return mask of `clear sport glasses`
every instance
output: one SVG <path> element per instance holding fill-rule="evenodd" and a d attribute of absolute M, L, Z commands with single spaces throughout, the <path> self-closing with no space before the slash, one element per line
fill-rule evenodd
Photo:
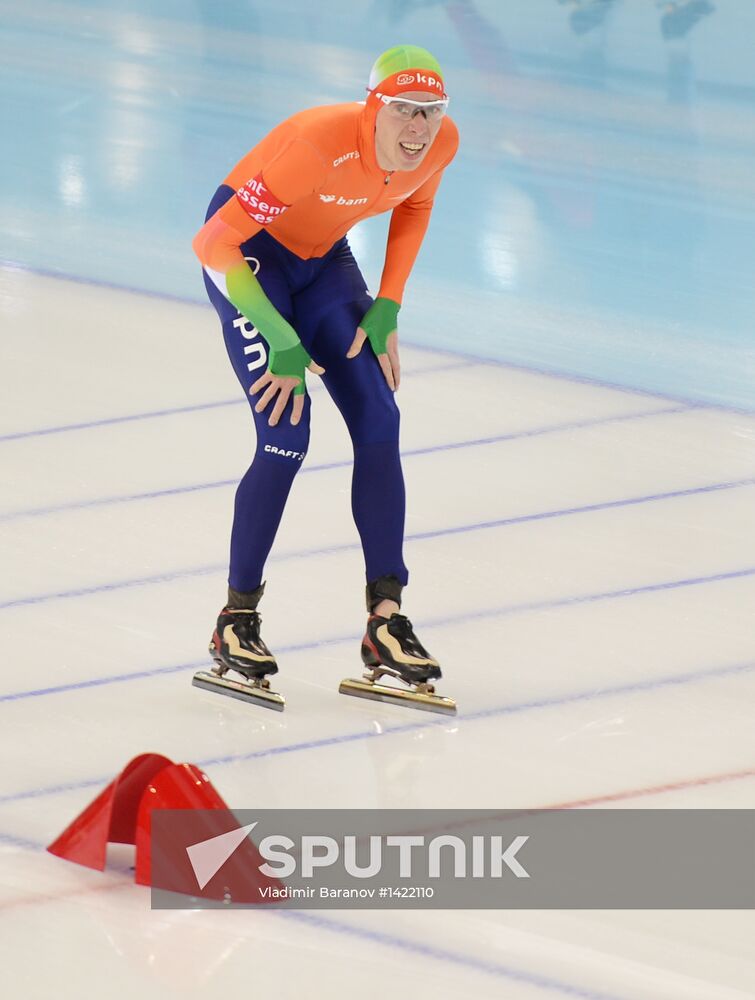
<path fill-rule="evenodd" d="M 407 121 L 413 120 L 416 114 L 423 113 L 427 121 L 438 121 L 445 115 L 449 102 L 447 98 L 441 100 L 419 101 L 401 97 L 384 95 L 379 93 L 375 95 L 387 106 L 392 117 Z"/>

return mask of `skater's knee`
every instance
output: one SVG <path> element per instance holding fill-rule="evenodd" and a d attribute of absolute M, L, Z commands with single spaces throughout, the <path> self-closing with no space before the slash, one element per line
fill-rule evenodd
<path fill-rule="evenodd" d="M 349 422 L 350 433 L 355 444 L 368 444 L 397 442 L 399 438 L 400 414 L 392 393 L 388 393 L 378 396 L 362 397 L 355 409 Z"/>
<path fill-rule="evenodd" d="M 272 427 L 268 423 L 268 413 L 255 414 L 256 419 L 257 443 L 256 455 L 299 464 L 303 461 L 308 449 L 310 436 L 309 408 L 307 405 L 300 421 L 296 426 L 290 422 L 290 413 L 285 411 L 278 424 Z"/>
<path fill-rule="evenodd" d="M 256 455 L 279 460 L 286 461 L 291 463 L 294 471 L 300 466 L 306 456 L 307 448 L 306 444 L 302 444 L 297 448 L 286 447 L 269 442 L 265 443 L 259 442 Z"/>

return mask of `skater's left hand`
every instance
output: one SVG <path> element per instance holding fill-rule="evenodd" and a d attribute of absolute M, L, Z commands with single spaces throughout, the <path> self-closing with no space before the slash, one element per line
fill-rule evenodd
<path fill-rule="evenodd" d="M 357 356 L 368 338 L 387 382 L 392 391 L 397 391 L 400 381 L 400 367 L 398 345 L 397 316 L 400 306 L 392 300 L 378 297 L 362 320 L 346 356 L 351 359 Z"/>

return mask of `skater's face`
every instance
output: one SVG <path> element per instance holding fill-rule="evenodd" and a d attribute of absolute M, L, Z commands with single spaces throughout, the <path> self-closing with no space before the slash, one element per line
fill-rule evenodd
<path fill-rule="evenodd" d="M 380 169 L 408 171 L 414 170 L 423 161 L 439 130 L 446 107 L 426 92 L 409 92 L 400 96 L 407 101 L 396 100 L 382 106 L 377 113 L 375 136 L 377 157 Z M 424 110 L 408 101 L 425 103 L 429 106 Z"/>

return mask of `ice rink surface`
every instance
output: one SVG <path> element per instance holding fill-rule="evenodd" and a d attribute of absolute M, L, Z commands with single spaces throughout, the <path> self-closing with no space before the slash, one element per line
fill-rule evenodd
<path fill-rule="evenodd" d="M 200 765 L 233 808 L 755 807 L 755 404 L 753 358 L 755 83 L 751 49 L 755 10 L 742 0 L 589 2 L 306 3 L 52 2 L 0 3 L 3 152 L 0 293 L 2 389 L 0 622 L 6 656 L 0 695 L 0 954 L 4 997 L 270 997 L 576 997 L 588 1000 L 744 1000 L 755 995 L 755 921 L 751 912 L 345 912 L 154 912 L 130 873 L 131 853 L 116 849 L 104 875 L 62 862 L 43 849 L 133 756 L 148 750 Z M 349 505 L 350 445 L 339 416 L 313 377 L 313 437 L 268 568 L 264 636 L 278 656 L 287 709 L 278 715 L 192 689 L 224 590 L 233 491 L 253 452 L 253 428 L 189 247 L 212 192 L 232 163 L 277 121 L 303 106 L 360 98 L 374 55 L 400 40 L 428 46 L 442 63 L 463 145 L 445 180 L 400 319 L 404 379 L 399 393 L 407 486 L 407 611 L 445 670 L 440 690 L 459 701 L 456 719 L 338 696 L 338 681 L 357 672 L 364 568 Z M 386 219 L 356 229 L 351 243 L 370 283 L 380 275 Z"/>

